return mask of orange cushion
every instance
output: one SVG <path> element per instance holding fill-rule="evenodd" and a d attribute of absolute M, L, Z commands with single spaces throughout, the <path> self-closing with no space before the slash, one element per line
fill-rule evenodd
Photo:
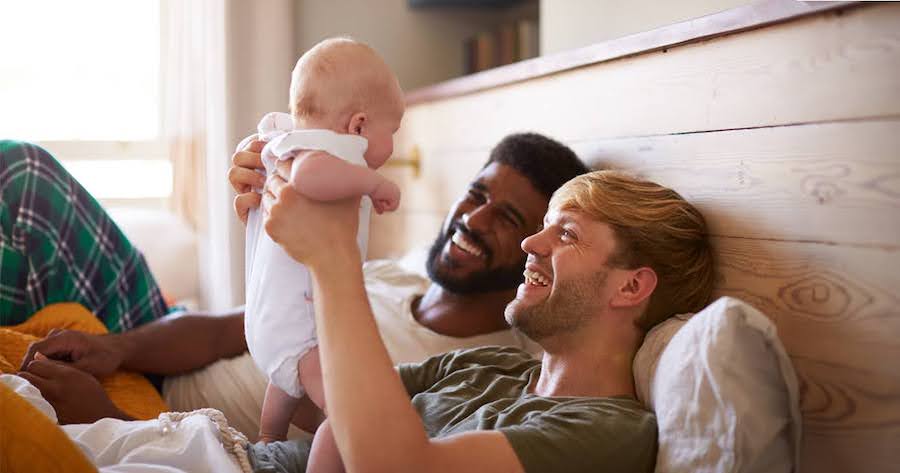
<path fill-rule="evenodd" d="M 76 303 L 60 303 L 47 306 L 20 325 L 0 327 L 0 373 L 16 374 L 30 343 L 40 340 L 54 328 L 71 329 L 94 334 L 102 334 L 107 333 L 105 326 L 87 309 Z M 156 390 L 145 377 L 138 373 L 127 371 L 118 371 L 114 374 L 99 380 L 114 404 L 125 413 L 137 419 L 152 419 L 169 409 Z"/>

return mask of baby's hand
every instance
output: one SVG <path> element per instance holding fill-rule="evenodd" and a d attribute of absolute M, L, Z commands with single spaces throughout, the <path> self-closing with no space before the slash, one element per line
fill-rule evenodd
<path fill-rule="evenodd" d="M 370 195 L 374 208 L 378 214 L 388 211 L 393 211 L 398 208 L 401 195 L 399 187 L 390 180 L 384 179 Z"/>

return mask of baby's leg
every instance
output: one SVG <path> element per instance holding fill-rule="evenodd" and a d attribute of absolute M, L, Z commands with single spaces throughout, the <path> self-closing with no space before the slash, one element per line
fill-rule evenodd
<path fill-rule="evenodd" d="M 308 473 L 328 473 L 345 472 L 344 467 L 328 421 L 325 421 L 316 432 L 311 448 L 307 469 Z"/>
<path fill-rule="evenodd" d="M 265 396 L 261 415 L 260 424 L 259 440 L 265 443 L 273 441 L 285 440 L 291 420 L 299 400 L 292 397 L 280 389 L 274 384 L 270 382 L 268 385 Z"/>
<path fill-rule="evenodd" d="M 316 346 L 303 355 L 298 362 L 299 380 L 307 395 L 318 407 L 324 411 L 326 410 L 322 375 L 318 347 Z"/>

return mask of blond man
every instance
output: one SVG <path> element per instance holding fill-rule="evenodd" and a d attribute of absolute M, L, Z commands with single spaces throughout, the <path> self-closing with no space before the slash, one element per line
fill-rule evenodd
<path fill-rule="evenodd" d="M 578 176 L 554 193 L 541 231 L 523 241 L 522 247 L 528 254 L 524 279 L 505 311 L 507 321 L 539 343 L 546 352 L 539 362 L 518 349 L 492 347 L 452 352 L 394 370 L 366 302 L 356 246 L 346 230 L 353 227 L 355 202 L 315 203 L 290 190 L 283 178 L 273 180 L 263 204 L 268 214 L 266 230 L 294 258 L 308 265 L 316 283 L 316 313 L 330 417 L 317 434 L 313 447 L 316 462 L 308 464 L 308 471 L 374 470 L 379 471 L 653 471 L 657 441 L 655 419 L 635 398 L 631 362 L 647 329 L 674 313 L 700 310 L 709 300 L 713 278 L 713 259 L 702 214 L 672 190 L 608 170 Z M 276 443 L 251 447 L 251 456 L 269 458 L 292 450 Z M 308 220 L 299 226 L 294 216 L 302 213 Z"/>

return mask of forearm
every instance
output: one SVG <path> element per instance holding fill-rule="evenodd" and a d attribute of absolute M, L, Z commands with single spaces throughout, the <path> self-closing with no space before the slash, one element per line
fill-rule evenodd
<path fill-rule="evenodd" d="M 352 254 L 355 247 L 346 251 L 335 251 L 328 267 L 314 270 L 316 285 L 315 303 L 322 367 L 325 378 L 325 394 L 331 426 L 348 472 L 365 469 L 376 471 L 403 471 L 405 467 L 420 464 L 418 460 L 428 447 L 428 439 L 420 419 L 410 403 L 408 395 L 393 367 L 392 363 L 378 333 L 364 287 L 358 255 Z M 384 435 L 384 419 L 391 419 L 390 435 Z"/>
<path fill-rule="evenodd" d="M 386 179 L 373 170 L 366 167 L 351 164 L 326 154 L 317 154 L 300 159 L 296 159 L 292 165 L 290 184 L 298 192 L 307 197 L 319 201 L 333 201 L 371 194 Z"/>
<path fill-rule="evenodd" d="M 221 315 L 190 313 L 169 316 L 131 331 L 116 336 L 116 341 L 123 351 L 123 368 L 141 372 L 168 375 L 181 373 L 200 368 L 220 359 L 239 355 L 246 350 L 243 328 L 243 308 L 238 308 Z"/>

